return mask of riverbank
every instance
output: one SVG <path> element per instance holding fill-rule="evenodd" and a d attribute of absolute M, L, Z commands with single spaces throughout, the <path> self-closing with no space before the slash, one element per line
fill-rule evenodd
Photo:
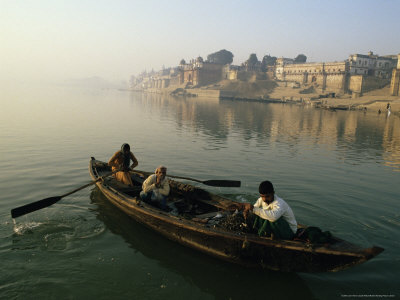
<path fill-rule="evenodd" d="M 387 96 L 370 96 L 366 95 L 355 99 L 349 98 L 333 98 L 324 100 L 316 105 L 323 108 L 334 109 L 362 110 L 369 111 L 367 112 L 386 113 L 387 111 L 387 104 L 390 104 L 391 108 L 391 113 L 395 114 L 400 116 L 400 101 L 399 97 Z"/>
<path fill-rule="evenodd" d="M 351 95 L 345 94 L 339 95 L 335 95 L 335 97 L 320 98 L 319 94 L 314 93 L 306 94 L 302 94 L 296 89 L 286 87 L 278 87 L 269 95 L 271 99 L 281 99 L 285 100 L 288 99 L 299 102 L 309 103 L 317 107 L 328 109 L 353 110 L 362 110 L 380 113 L 387 113 L 387 104 L 390 103 L 392 113 L 400 116 L 400 96 L 390 96 L 390 88 L 386 87 L 365 93 L 361 96 L 356 98 L 352 98 Z"/>
<path fill-rule="evenodd" d="M 391 113 L 400 116 L 400 96 L 390 96 L 390 88 L 386 87 L 365 93 L 362 96 L 354 98 L 348 94 L 336 94 L 332 97 L 321 98 L 321 93 L 310 86 L 309 88 L 300 88 L 294 87 L 286 83 L 267 80 L 257 80 L 249 82 L 233 81 L 224 80 L 219 83 L 199 88 L 191 88 L 183 85 L 178 87 L 171 87 L 163 89 L 152 89 L 142 90 L 145 92 L 154 93 L 169 94 L 179 96 L 206 97 L 210 98 L 227 99 L 245 101 L 259 101 L 308 104 L 319 108 L 335 110 L 362 110 L 368 112 L 387 113 L 387 104 L 390 103 L 391 109 Z"/>
<path fill-rule="evenodd" d="M 233 97 L 233 99 L 238 98 L 241 100 L 250 100 L 280 102 L 292 102 L 308 104 L 327 109 L 354 110 L 361 110 L 379 113 L 386 113 L 387 104 L 390 103 L 391 109 L 391 113 L 396 114 L 400 116 L 400 96 L 390 96 L 390 87 L 386 87 L 368 92 L 359 97 L 354 98 L 349 94 L 336 94 L 332 97 L 321 98 L 321 92 L 316 91 L 312 87 L 306 88 L 299 88 L 288 85 L 288 83 L 277 82 L 275 86 L 271 88 L 271 84 L 261 84 L 256 80 L 257 86 L 253 83 L 247 84 L 255 86 L 255 90 L 248 89 L 244 93 L 241 91 L 241 97 Z M 222 81 L 220 85 L 223 90 L 228 90 L 231 85 L 227 85 Z M 237 89 L 233 89 L 230 93 L 237 93 Z"/>

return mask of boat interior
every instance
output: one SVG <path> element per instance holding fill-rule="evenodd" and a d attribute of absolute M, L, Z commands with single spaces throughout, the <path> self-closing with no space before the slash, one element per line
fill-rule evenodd
<path fill-rule="evenodd" d="M 219 197 L 211 194 L 200 188 L 173 180 L 170 180 L 171 191 L 167 201 L 167 207 L 165 211 L 170 214 L 176 216 L 181 216 L 185 218 L 199 223 L 227 227 L 225 229 L 246 231 L 247 224 L 242 214 L 234 205 L 228 209 L 224 208 L 218 201 Z M 139 195 L 142 189 L 141 187 L 143 182 L 151 173 L 139 172 L 132 171 L 131 176 L 134 186 L 132 187 L 124 184 L 118 181 L 112 176 L 104 177 L 103 183 L 126 195 L 139 199 Z M 111 171 L 109 166 L 104 163 L 96 161 L 95 169 L 99 177 L 106 175 Z M 150 201 L 146 203 L 157 209 L 161 209 L 159 201 Z"/>

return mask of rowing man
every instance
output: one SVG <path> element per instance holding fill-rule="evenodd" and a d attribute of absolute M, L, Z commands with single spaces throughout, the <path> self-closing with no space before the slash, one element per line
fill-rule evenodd
<path fill-rule="evenodd" d="M 112 172 L 119 170 L 118 172 L 113 175 L 117 180 L 129 186 L 133 186 L 132 179 L 130 175 L 129 170 L 134 168 L 138 165 L 138 161 L 134 155 L 130 150 L 130 145 L 125 143 L 121 146 L 121 150 L 116 152 L 109 160 L 108 165 L 112 167 Z M 129 166 L 132 159 L 133 164 Z"/>

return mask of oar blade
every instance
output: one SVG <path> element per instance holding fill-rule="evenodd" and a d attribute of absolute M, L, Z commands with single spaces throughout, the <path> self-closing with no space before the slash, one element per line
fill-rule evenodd
<path fill-rule="evenodd" d="M 32 203 L 15 208 L 11 210 L 11 214 L 12 218 L 16 218 L 43 208 L 50 206 L 55 203 L 59 201 L 63 197 L 59 196 L 55 196 L 57 197 L 51 197 L 40 200 Z"/>
<path fill-rule="evenodd" d="M 241 186 L 241 182 L 240 181 L 230 180 L 209 180 L 205 181 L 202 181 L 203 184 L 211 186 L 220 187 L 239 187 Z"/>

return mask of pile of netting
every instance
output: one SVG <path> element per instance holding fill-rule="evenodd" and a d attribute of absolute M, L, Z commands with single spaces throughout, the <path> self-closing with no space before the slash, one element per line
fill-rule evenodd
<path fill-rule="evenodd" d="M 253 227 L 254 219 L 255 218 L 249 217 L 246 220 L 241 212 L 236 212 L 232 214 L 227 216 L 224 219 L 220 221 L 218 225 L 223 228 L 231 231 L 247 233 L 253 233 L 254 231 Z"/>

